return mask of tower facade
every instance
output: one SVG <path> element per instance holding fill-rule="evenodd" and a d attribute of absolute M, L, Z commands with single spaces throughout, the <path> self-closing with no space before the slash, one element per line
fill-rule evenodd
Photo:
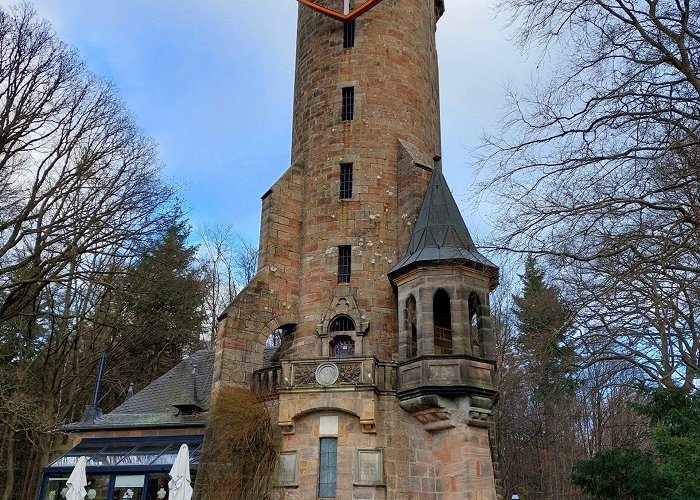
<path fill-rule="evenodd" d="M 438 77 L 435 30 L 444 9 L 442 0 L 384 0 L 379 2 L 316 0 L 317 9 L 299 5 L 291 166 L 262 198 L 259 272 L 221 316 L 216 349 L 215 388 L 227 384 L 253 388 L 264 396 L 280 434 L 281 452 L 278 481 L 287 498 L 437 499 L 497 498 L 490 440 L 491 410 L 498 396 L 494 389 L 495 351 L 490 322 L 489 293 L 497 283 L 497 268 L 477 252 L 435 160 L 440 151 Z M 324 9 L 351 12 L 367 3 L 377 4 L 355 20 L 333 18 L 318 11 Z"/>

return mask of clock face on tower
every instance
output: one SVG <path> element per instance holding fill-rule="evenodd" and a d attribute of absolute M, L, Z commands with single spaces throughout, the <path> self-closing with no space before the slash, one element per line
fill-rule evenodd
<path fill-rule="evenodd" d="M 342 13 L 330 8 L 320 5 L 320 0 L 297 0 L 301 3 L 321 13 L 329 16 L 341 21 L 349 21 L 358 17 L 382 1 L 383 0 L 367 0 L 359 5 L 352 9 L 349 8 L 350 0 L 343 0 L 344 8 Z"/>

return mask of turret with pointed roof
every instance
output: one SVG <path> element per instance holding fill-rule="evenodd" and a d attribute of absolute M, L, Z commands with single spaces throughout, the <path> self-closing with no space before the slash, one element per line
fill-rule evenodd
<path fill-rule="evenodd" d="M 422 205 L 412 233 L 406 254 L 387 274 L 393 283 L 395 277 L 418 263 L 461 263 L 487 272 L 492 276 L 491 289 L 496 288 L 498 281 L 498 267 L 477 250 L 457 205 L 452 195 L 442 172 L 440 157 L 436 156 L 433 174 L 426 190 Z"/>

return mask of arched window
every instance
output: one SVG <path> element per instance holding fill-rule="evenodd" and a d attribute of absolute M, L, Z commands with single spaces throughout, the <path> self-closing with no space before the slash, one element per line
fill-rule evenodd
<path fill-rule="evenodd" d="M 296 330 L 296 325 L 292 324 L 288 324 L 279 327 L 268 336 L 263 352 L 263 367 L 266 368 L 278 364 L 280 360 L 292 344 L 294 331 Z"/>
<path fill-rule="evenodd" d="M 416 301 L 414 296 L 410 295 L 406 302 L 404 313 L 405 325 L 407 337 L 407 351 L 406 355 L 408 359 L 417 356 L 417 349 L 418 345 L 417 332 L 416 305 Z"/>
<path fill-rule="evenodd" d="M 352 319 L 347 316 L 342 315 L 335 318 L 331 323 L 329 327 L 329 332 L 355 332 L 355 325 Z"/>
<path fill-rule="evenodd" d="M 481 326 L 481 320 L 480 316 L 481 304 L 478 296 L 475 292 L 471 292 L 468 299 L 469 313 L 470 333 L 472 348 L 472 354 L 475 356 L 484 356 L 484 351 L 483 332 Z"/>
<path fill-rule="evenodd" d="M 434 350 L 435 354 L 453 354 L 451 318 L 450 298 L 445 290 L 440 289 L 435 293 L 433 301 L 434 344 Z"/>
<path fill-rule="evenodd" d="M 355 345 L 354 341 L 350 335 L 340 335 L 339 333 L 355 334 L 355 323 L 349 316 L 340 315 L 333 319 L 329 326 L 329 332 L 335 334 L 330 343 L 329 356 L 334 357 L 355 356 Z"/>

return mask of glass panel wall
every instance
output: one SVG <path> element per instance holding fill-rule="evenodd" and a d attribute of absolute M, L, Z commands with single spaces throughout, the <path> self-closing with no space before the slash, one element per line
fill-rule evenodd
<path fill-rule="evenodd" d="M 108 500 L 108 496 L 110 479 L 110 475 L 88 475 L 87 480 L 88 484 L 86 488 L 87 493 L 85 498 L 88 500 Z"/>
<path fill-rule="evenodd" d="M 144 500 L 144 491 L 145 475 L 119 475 L 115 477 L 113 495 L 113 500 Z"/>
<path fill-rule="evenodd" d="M 49 478 L 43 495 L 42 500 L 58 500 L 65 497 L 65 491 L 67 491 L 66 484 L 68 476 L 63 477 L 59 477 Z M 60 494 L 63 493 L 63 496 Z"/>
<path fill-rule="evenodd" d="M 66 490 L 66 482 L 79 457 L 84 455 L 87 459 L 88 475 L 87 500 L 169 500 L 168 484 L 169 479 L 168 472 L 172 466 L 182 443 L 189 445 L 191 475 L 193 483 L 201 454 L 202 444 L 202 436 L 172 436 L 170 437 L 152 437 L 119 439 L 87 438 L 43 470 L 42 490 L 38 500 L 64 500 Z"/>
<path fill-rule="evenodd" d="M 169 489 L 168 487 L 168 483 L 170 479 L 168 473 L 164 473 L 160 474 L 150 474 L 148 479 L 147 492 L 148 500 L 164 500 L 168 498 Z"/>

